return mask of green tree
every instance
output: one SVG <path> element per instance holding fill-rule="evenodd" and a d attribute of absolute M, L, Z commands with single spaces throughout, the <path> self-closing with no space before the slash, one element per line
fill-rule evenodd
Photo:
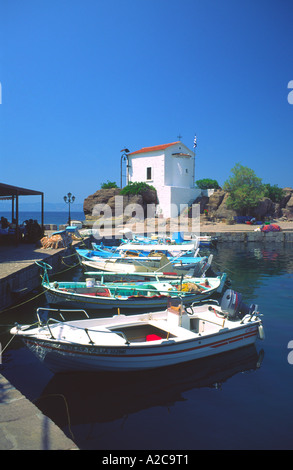
<path fill-rule="evenodd" d="M 101 189 L 105 189 L 118 188 L 117 184 L 115 183 L 117 182 L 111 182 L 108 180 L 107 179 L 107 183 L 103 183 L 101 186 Z"/>
<path fill-rule="evenodd" d="M 276 185 L 264 184 L 264 189 L 265 193 L 264 195 L 269 198 L 274 202 L 280 202 L 284 196 L 285 194 L 284 190 Z"/>
<path fill-rule="evenodd" d="M 197 187 L 201 189 L 219 189 L 220 187 L 217 181 L 216 180 L 206 178 L 206 179 L 197 180 L 196 183 L 195 181 Z"/>
<path fill-rule="evenodd" d="M 237 163 L 231 171 L 232 175 L 225 183 L 223 189 L 229 193 L 229 197 L 227 199 L 227 207 L 236 211 L 243 215 L 249 215 L 250 210 L 257 206 L 258 202 L 264 197 L 265 191 L 261 178 L 258 178 L 253 170 L 238 163 Z"/>

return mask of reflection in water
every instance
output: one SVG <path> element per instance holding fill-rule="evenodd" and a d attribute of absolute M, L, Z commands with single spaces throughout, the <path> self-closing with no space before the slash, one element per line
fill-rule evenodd
<path fill-rule="evenodd" d="M 293 244 L 246 244 L 219 245 L 214 254 L 213 266 L 216 271 L 227 272 L 233 289 L 243 294 L 245 303 L 257 303 L 263 316 L 266 338 L 264 342 L 255 346 L 265 348 L 265 359 L 260 370 L 258 366 L 261 360 L 254 346 L 217 357 L 148 373 L 118 374 L 102 373 L 98 374 L 58 375 L 54 376 L 15 338 L 4 355 L 1 372 L 9 381 L 61 427 L 71 439 L 70 429 L 79 448 L 98 449 L 177 449 L 181 448 L 190 449 L 292 449 L 292 413 L 293 366 L 287 360 L 288 352 L 287 345 L 293 338 L 292 318 L 293 266 Z M 46 305 L 44 295 L 1 315 L 0 340 L 3 348 L 10 339 L 9 328 L 14 322 L 29 323 L 35 321 L 35 311 L 37 307 Z M 83 275 L 81 268 L 62 274 L 64 280 L 77 280 Z"/>
<path fill-rule="evenodd" d="M 281 244 L 277 243 L 265 244 L 259 244 L 250 242 L 246 244 L 236 243 L 232 245 L 221 244 L 218 249 L 214 250 L 213 264 L 212 264 L 214 271 L 226 272 L 231 282 L 231 287 L 235 290 L 241 292 L 244 296 L 245 300 L 254 300 L 256 288 L 262 285 L 264 281 L 267 277 L 284 275 L 285 273 L 293 274 L 293 244 Z"/>
<path fill-rule="evenodd" d="M 254 371 L 260 367 L 264 353 L 258 353 L 255 346 L 249 346 L 217 357 L 200 360 L 185 364 L 159 370 L 145 372 L 117 373 L 104 372 L 98 373 L 58 374 L 49 382 L 36 404 L 39 408 L 62 428 L 66 428 L 70 419 L 71 426 L 82 424 L 86 433 L 87 425 L 98 423 L 104 423 L 125 418 L 134 413 L 157 406 L 169 407 L 180 401 L 184 401 L 183 392 L 194 389 L 206 387 L 213 388 L 221 388 L 224 382 L 236 374 L 246 371 Z M 81 442 L 76 443 L 81 446 L 86 436 L 80 436 Z"/>

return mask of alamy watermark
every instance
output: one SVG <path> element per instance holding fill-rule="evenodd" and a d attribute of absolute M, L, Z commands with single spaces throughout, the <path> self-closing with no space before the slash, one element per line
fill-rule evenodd
<path fill-rule="evenodd" d="M 288 83 L 288 84 L 287 88 L 292 89 L 292 91 L 289 92 L 287 97 L 288 101 L 288 103 L 293 105 L 293 84 L 293 80 L 290 80 Z"/>
<path fill-rule="evenodd" d="M 293 341 L 292 339 L 291 341 L 289 341 L 288 345 L 288 349 L 292 349 L 289 353 L 288 356 L 288 363 L 291 365 L 293 365 Z"/>
<path fill-rule="evenodd" d="M 139 204 L 129 204 L 124 207 L 123 200 L 123 196 L 115 196 L 114 201 L 114 207 L 107 204 L 96 204 L 92 210 L 93 226 L 93 234 L 96 239 L 104 238 L 121 238 L 121 230 L 139 233 L 143 233 L 147 236 L 151 236 L 155 233 L 161 237 L 167 237 L 174 232 L 187 233 L 191 235 L 199 236 L 200 232 L 200 208 L 199 204 L 193 204 L 191 207 L 186 204 L 180 204 L 179 207 L 175 204 L 170 204 L 170 212 L 173 216 L 167 218 L 157 214 L 157 205 L 148 203 L 145 207 Z"/>

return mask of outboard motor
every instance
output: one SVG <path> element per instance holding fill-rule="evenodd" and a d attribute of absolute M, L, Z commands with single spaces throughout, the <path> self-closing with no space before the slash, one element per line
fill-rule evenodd
<path fill-rule="evenodd" d="M 242 294 L 238 293 L 231 289 L 227 289 L 223 295 L 221 302 L 221 309 L 228 314 L 228 320 L 234 320 L 237 318 L 243 318 L 247 314 L 251 314 L 257 310 L 257 305 L 253 304 L 249 307 L 242 301 Z"/>

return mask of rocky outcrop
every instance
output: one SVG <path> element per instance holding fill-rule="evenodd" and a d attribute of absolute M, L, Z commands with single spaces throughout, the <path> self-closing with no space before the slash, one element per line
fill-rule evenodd
<path fill-rule="evenodd" d="M 148 216 L 153 218 L 155 214 L 155 205 L 158 204 L 156 191 L 150 189 L 145 191 L 138 195 L 120 195 L 120 188 L 112 188 L 110 189 L 102 189 L 87 197 L 84 201 L 83 209 L 87 220 L 95 220 L 103 216 L 106 218 L 116 217 L 121 218 L 122 223 L 133 217 L 144 218 Z"/>
<path fill-rule="evenodd" d="M 113 220 L 122 224 L 124 224 L 132 218 L 153 220 L 154 224 L 156 223 L 155 214 L 155 205 L 158 204 L 156 191 L 150 189 L 138 195 L 120 196 L 120 188 L 100 189 L 85 199 L 83 208 L 87 221 L 93 221 L 103 217 L 108 220 L 111 225 Z M 266 218 L 271 218 L 285 220 L 293 220 L 293 188 L 284 188 L 285 195 L 279 203 L 275 203 L 266 197 L 261 200 L 254 210 L 248 215 L 262 221 Z M 215 191 L 210 197 L 204 196 L 193 202 L 200 205 L 200 214 L 207 212 L 209 217 L 221 220 L 233 221 L 235 216 L 239 215 L 236 211 L 232 210 L 227 207 L 227 203 L 228 193 L 220 189 Z M 192 210 L 187 210 L 187 217 L 192 217 Z M 170 223 L 167 219 L 166 223 Z"/>
<path fill-rule="evenodd" d="M 276 209 L 277 214 L 278 212 L 278 217 L 281 218 L 289 220 L 293 220 L 293 189 L 291 188 L 284 188 L 285 195 L 281 201 Z"/>
<path fill-rule="evenodd" d="M 203 214 L 207 211 L 208 216 L 213 218 L 224 219 L 233 219 L 233 217 L 237 215 L 236 211 L 232 210 L 228 208 L 226 202 L 229 194 L 221 189 L 215 190 L 213 194 L 209 197 L 204 196 L 200 199 L 195 202 L 200 204 L 200 213 Z"/>
<path fill-rule="evenodd" d="M 275 212 L 275 204 L 268 197 L 264 197 L 264 198 L 260 200 L 258 204 L 254 210 L 252 210 L 251 215 L 253 216 L 258 220 L 262 220 L 266 217 L 270 216 L 274 216 Z"/>
<path fill-rule="evenodd" d="M 284 188 L 285 195 L 279 203 L 275 203 L 269 198 L 265 197 L 260 200 L 257 206 L 253 209 L 249 215 L 256 218 L 258 220 L 263 220 L 268 217 L 286 220 L 293 220 L 293 188 Z M 234 219 L 235 215 L 240 215 L 236 211 L 232 210 L 227 207 L 227 203 L 228 193 L 221 189 L 217 190 L 208 198 L 204 196 L 194 202 L 200 204 L 200 213 L 204 214 L 207 209 L 208 217 L 213 217 L 219 219 Z"/>
<path fill-rule="evenodd" d="M 213 212 L 216 210 L 217 210 L 224 204 L 222 204 L 224 200 L 227 195 L 224 190 L 215 190 L 215 192 L 210 196 L 208 204 L 209 208 L 210 211 Z"/>
<path fill-rule="evenodd" d="M 103 205 L 111 203 L 112 204 L 114 200 L 115 196 L 120 194 L 120 189 L 118 188 L 114 188 L 110 189 L 105 189 L 96 191 L 94 194 L 88 196 L 84 201 L 83 208 L 86 219 L 87 218 L 92 216 L 92 212 L 95 205 L 99 204 L 103 204 Z"/>

